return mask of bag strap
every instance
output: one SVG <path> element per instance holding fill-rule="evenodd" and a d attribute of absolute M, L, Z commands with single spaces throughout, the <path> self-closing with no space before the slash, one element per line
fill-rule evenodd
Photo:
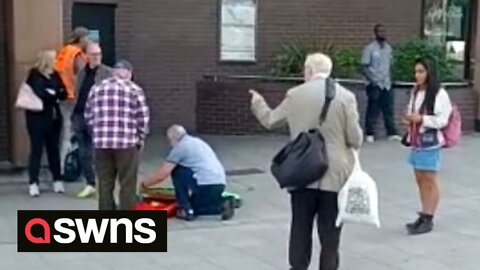
<path fill-rule="evenodd" d="M 420 129 L 421 125 L 419 124 L 411 124 L 410 127 L 410 136 L 411 144 L 414 146 L 418 146 L 418 137 L 420 133 Z M 411 111 L 412 115 L 415 112 L 416 106 L 417 97 L 420 90 L 414 87 L 413 92 L 413 98 L 411 106 Z M 425 113 L 425 109 L 426 105 L 424 100 L 421 105 L 419 109 L 419 113 L 422 115 L 426 114 Z"/>
<path fill-rule="evenodd" d="M 357 171 L 362 171 L 362 168 L 360 163 L 359 150 L 355 149 L 352 149 L 352 151 L 354 158 L 354 169 L 352 170 Z"/>
<path fill-rule="evenodd" d="M 333 78 L 329 77 L 325 80 L 325 101 L 320 117 L 320 126 L 325 122 L 331 103 L 335 97 L 336 93 L 336 82 Z"/>

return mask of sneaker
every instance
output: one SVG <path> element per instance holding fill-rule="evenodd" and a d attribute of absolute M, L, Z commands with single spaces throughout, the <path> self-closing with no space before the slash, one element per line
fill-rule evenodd
<path fill-rule="evenodd" d="M 235 202 L 234 198 L 228 198 L 226 199 L 225 199 L 222 206 L 221 219 L 224 221 L 232 219 L 235 213 Z"/>
<path fill-rule="evenodd" d="M 366 142 L 371 144 L 372 143 L 376 142 L 375 141 L 375 140 L 374 136 L 367 136 L 366 138 Z"/>
<path fill-rule="evenodd" d="M 176 216 L 179 220 L 180 219 L 187 221 L 192 221 L 196 218 L 194 214 L 193 210 L 191 210 L 191 209 L 187 211 L 183 209 L 179 209 L 176 214 Z"/>
<path fill-rule="evenodd" d="M 53 189 L 55 193 L 64 193 L 65 191 L 65 189 L 62 181 L 55 181 L 53 184 Z"/>
<path fill-rule="evenodd" d="M 38 184 L 30 184 L 29 187 L 29 195 L 32 197 L 38 197 L 40 196 L 40 192 Z"/>
<path fill-rule="evenodd" d="M 388 139 L 389 141 L 396 142 L 402 141 L 402 137 L 398 135 L 391 135 L 393 136 L 389 136 Z"/>
<path fill-rule="evenodd" d="M 95 187 L 91 186 L 92 185 L 87 185 L 86 187 L 77 194 L 77 198 L 86 198 L 90 197 L 96 193 L 96 191 Z"/>

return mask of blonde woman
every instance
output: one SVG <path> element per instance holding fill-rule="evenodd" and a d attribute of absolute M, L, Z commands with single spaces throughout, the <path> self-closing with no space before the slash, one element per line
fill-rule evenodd
<path fill-rule="evenodd" d="M 45 147 L 51 172 L 53 177 L 54 185 L 54 191 L 57 193 L 63 193 L 64 189 L 61 177 L 59 142 L 62 126 L 62 115 L 59 108 L 59 102 L 67 97 L 64 85 L 59 75 L 54 69 L 54 65 L 56 52 L 52 50 L 46 50 L 39 53 L 37 60 L 34 66 L 29 72 L 26 82 L 33 90 L 36 95 L 43 101 L 43 110 L 38 112 L 26 111 L 26 123 L 31 145 L 31 149 L 29 161 L 29 182 L 30 180 L 29 192 L 30 196 L 35 197 L 40 196 L 39 185 L 39 174 L 42 156 L 44 147 Z"/>

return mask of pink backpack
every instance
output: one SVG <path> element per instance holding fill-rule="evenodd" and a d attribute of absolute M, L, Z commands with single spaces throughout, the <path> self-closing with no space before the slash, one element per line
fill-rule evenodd
<path fill-rule="evenodd" d="M 452 112 L 448 123 L 446 127 L 442 129 L 442 132 L 445 139 L 445 143 L 444 148 L 450 148 L 455 146 L 459 144 L 461 138 L 462 132 L 462 123 L 460 111 L 456 105 L 455 104 L 452 108 Z"/>

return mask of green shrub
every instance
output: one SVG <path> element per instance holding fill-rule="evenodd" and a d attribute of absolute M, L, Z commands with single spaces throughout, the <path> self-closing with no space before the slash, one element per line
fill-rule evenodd
<path fill-rule="evenodd" d="M 335 47 L 331 44 L 327 44 L 319 47 L 313 46 L 306 46 L 299 43 L 291 43 L 282 46 L 282 50 L 274 59 L 274 66 L 271 72 L 273 76 L 286 77 L 301 77 L 303 71 L 305 59 L 308 53 L 317 52 L 325 53 L 331 57 L 334 65 L 333 72 L 333 76 L 339 78 L 356 78 L 361 77 L 360 50 L 347 47 Z M 445 81 L 458 79 L 453 76 L 454 67 L 452 63 L 448 61 L 444 48 L 433 45 L 424 40 L 416 39 L 405 42 L 394 48 L 392 74 L 394 80 L 401 81 L 414 81 L 414 63 L 417 58 L 424 57 L 431 59 L 437 64 L 439 79 Z"/>
<path fill-rule="evenodd" d="M 333 76 L 339 78 L 349 78 L 358 77 L 360 74 L 360 53 L 358 50 L 350 48 L 337 48 L 339 49 L 334 49 L 332 55 L 331 53 L 332 60 L 334 64 L 333 71 Z"/>
<path fill-rule="evenodd" d="M 308 53 L 308 49 L 302 45 L 291 43 L 293 44 L 288 44 L 282 45 L 282 52 L 275 56 L 274 61 L 274 67 L 272 70 L 272 75 L 282 77 L 293 77 L 302 76 L 303 68 L 306 56 Z"/>
<path fill-rule="evenodd" d="M 394 48 L 394 63 L 392 69 L 394 79 L 400 81 L 414 81 L 414 64 L 416 59 L 421 57 L 433 60 L 437 64 L 438 75 L 440 80 L 452 80 L 453 70 L 452 64 L 448 61 L 445 50 L 444 48 L 432 45 L 424 40 L 410 40 Z"/>
<path fill-rule="evenodd" d="M 274 57 L 274 66 L 271 72 L 273 76 L 284 77 L 299 77 L 303 76 L 303 72 L 305 60 L 307 55 L 312 52 L 321 51 L 329 54 L 333 51 L 333 46 L 329 44 L 326 44 L 322 46 L 317 46 L 315 45 L 309 46 L 299 43 L 291 43 L 282 45 L 282 51 Z"/>
<path fill-rule="evenodd" d="M 359 52 L 350 48 L 334 48 L 334 46 L 328 43 L 322 46 L 307 46 L 296 43 L 282 45 L 282 50 L 274 59 L 274 67 L 271 72 L 274 76 L 285 77 L 297 77 L 302 76 L 306 57 L 309 53 L 320 52 L 327 54 L 332 58 L 334 65 L 333 75 L 336 77 L 353 77 L 359 74 Z"/>

